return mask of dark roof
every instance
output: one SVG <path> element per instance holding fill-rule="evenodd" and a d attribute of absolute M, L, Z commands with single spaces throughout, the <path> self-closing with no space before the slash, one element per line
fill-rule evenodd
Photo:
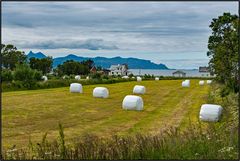
<path fill-rule="evenodd" d="M 199 72 L 209 72 L 210 71 L 209 67 L 199 67 Z"/>
<path fill-rule="evenodd" d="M 186 74 L 186 73 L 180 70 L 178 70 L 174 72 L 171 74 L 181 73 L 182 74 Z"/>

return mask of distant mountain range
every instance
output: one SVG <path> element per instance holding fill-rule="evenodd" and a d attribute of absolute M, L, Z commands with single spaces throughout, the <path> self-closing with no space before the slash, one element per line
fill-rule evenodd
<path fill-rule="evenodd" d="M 93 57 L 95 58 L 87 57 L 82 57 L 71 54 L 64 57 L 58 57 L 53 59 L 53 68 L 56 68 L 58 65 L 63 63 L 68 60 L 81 61 L 89 59 L 93 60 L 95 64 L 95 66 L 100 66 L 104 68 L 110 68 L 111 65 L 116 64 L 124 64 L 124 63 L 128 64 L 129 69 L 169 69 L 166 65 L 162 64 L 156 64 L 152 62 L 149 60 L 140 59 L 136 58 L 129 58 L 115 57 L 111 58 L 101 57 Z M 34 53 L 31 50 L 27 55 L 28 59 L 33 58 L 31 57 L 39 58 L 39 59 L 47 57 L 47 56 L 40 52 Z"/>

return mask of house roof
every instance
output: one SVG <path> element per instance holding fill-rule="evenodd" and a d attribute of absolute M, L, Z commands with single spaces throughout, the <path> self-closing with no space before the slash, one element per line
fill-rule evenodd
<path fill-rule="evenodd" d="M 172 73 L 173 74 L 186 74 L 186 73 L 180 70 L 178 70 Z"/>
<path fill-rule="evenodd" d="M 209 70 L 209 67 L 199 67 L 199 72 L 209 72 L 210 68 Z"/>

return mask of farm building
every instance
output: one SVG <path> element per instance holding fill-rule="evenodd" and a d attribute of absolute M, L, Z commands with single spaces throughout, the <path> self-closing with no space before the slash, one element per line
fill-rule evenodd
<path fill-rule="evenodd" d="M 178 70 L 176 71 L 171 74 L 175 77 L 186 77 L 186 73 L 180 70 Z"/>
<path fill-rule="evenodd" d="M 199 73 L 201 73 L 201 76 L 204 77 L 209 77 L 213 75 L 210 74 L 210 70 L 209 67 L 199 67 Z"/>
<path fill-rule="evenodd" d="M 127 64 L 121 64 L 123 65 L 117 64 L 119 65 L 111 65 L 109 75 L 119 75 L 124 76 L 129 75 L 128 66 Z"/>

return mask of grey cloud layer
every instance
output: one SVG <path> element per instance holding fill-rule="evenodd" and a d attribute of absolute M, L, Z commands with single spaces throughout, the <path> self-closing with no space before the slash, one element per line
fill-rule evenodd
<path fill-rule="evenodd" d="M 225 12 L 237 13 L 237 2 L 143 2 L 51 2 L 3 2 L 2 9 L 2 40 L 6 43 L 14 43 L 22 48 L 29 49 L 33 48 L 38 49 L 50 49 L 67 48 L 71 49 L 108 50 L 121 50 L 161 52 L 169 53 L 172 52 L 178 53 L 185 52 L 206 52 L 207 48 L 207 43 L 208 37 L 211 32 L 208 26 L 212 19 L 220 15 Z"/>
<path fill-rule="evenodd" d="M 16 41 L 14 41 L 20 45 L 18 46 L 22 48 L 26 48 L 45 49 L 56 49 L 63 48 L 75 49 L 79 49 L 98 50 L 102 50 L 100 49 L 111 50 L 118 49 L 118 47 L 117 46 L 112 44 L 109 42 L 105 42 L 104 40 L 100 39 L 89 39 L 85 41 L 67 39 L 62 39 L 64 40 L 57 40 L 51 41 L 53 40 L 35 41 L 36 42 L 20 41 L 21 42 Z"/>

